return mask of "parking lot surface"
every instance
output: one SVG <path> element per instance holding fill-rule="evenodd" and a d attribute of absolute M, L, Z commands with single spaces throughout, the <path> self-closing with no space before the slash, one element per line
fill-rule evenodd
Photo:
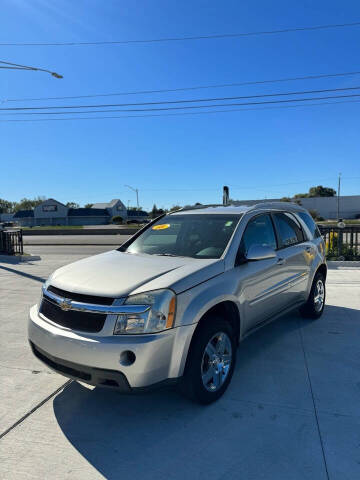
<path fill-rule="evenodd" d="M 55 374 L 33 357 L 27 343 L 26 327 L 28 308 L 39 299 L 41 284 L 55 268 L 102 249 L 89 246 L 83 247 L 46 247 L 41 261 L 20 264 L 0 263 L 0 317 L 1 321 L 0 356 L 0 479 L 154 479 L 175 479 L 318 480 L 354 480 L 360 477 L 360 268 L 329 269 L 327 287 L 327 305 L 322 319 L 315 321 L 304 320 L 295 312 L 272 323 L 244 341 L 239 347 L 237 368 L 227 393 L 216 403 L 205 408 L 191 403 L 170 389 L 137 396 L 123 396 L 112 390 L 93 389 Z"/>

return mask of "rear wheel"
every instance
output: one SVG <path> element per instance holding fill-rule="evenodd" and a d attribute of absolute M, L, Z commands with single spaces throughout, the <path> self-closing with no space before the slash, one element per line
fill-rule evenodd
<path fill-rule="evenodd" d="M 325 285 L 325 281 L 324 277 L 322 273 L 318 272 L 315 276 L 313 282 L 311 290 L 307 302 L 300 308 L 300 312 L 303 317 L 317 319 L 322 315 L 324 309 L 325 303 L 326 292 Z"/>
<path fill-rule="evenodd" d="M 196 333 L 189 352 L 186 364 L 184 375 L 180 384 L 180 388 L 183 393 L 190 398 L 195 401 L 202 404 L 208 404 L 216 400 L 221 397 L 229 385 L 233 372 L 236 359 L 236 351 L 237 345 L 233 331 L 229 323 L 218 317 L 209 317 L 199 328 Z"/>

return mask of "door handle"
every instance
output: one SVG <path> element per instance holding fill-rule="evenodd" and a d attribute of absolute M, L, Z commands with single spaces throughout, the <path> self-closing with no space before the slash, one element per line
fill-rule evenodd
<path fill-rule="evenodd" d="M 281 265 L 285 264 L 286 260 L 283 258 L 278 258 L 277 263 L 277 265 Z"/>

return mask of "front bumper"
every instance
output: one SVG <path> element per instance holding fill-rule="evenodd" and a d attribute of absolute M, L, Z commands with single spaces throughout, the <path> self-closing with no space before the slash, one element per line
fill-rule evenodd
<path fill-rule="evenodd" d="M 34 353 L 37 357 L 51 368 L 68 377 L 77 379 L 93 385 L 118 386 L 120 390 L 127 391 L 132 389 L 148 387 L 172 379 L 176 379 L 182 375 L 189 346 L 196 325 L 186 325 L 155 334 L 137 335 L 109 336 L 89 334 L 85 335 L 50 323 L 38 314 L 38 309 L 36 305 L 31 308 L 28 329 L 28 337 Z M 130 351 L 135 354 L 136 360 L 130 365 L 122 365 L 120 359 L 121 352 Z"/>

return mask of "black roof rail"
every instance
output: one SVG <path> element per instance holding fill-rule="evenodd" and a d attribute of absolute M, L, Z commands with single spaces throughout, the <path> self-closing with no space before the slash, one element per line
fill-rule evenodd
<path fill-rule="evenodd" d="M 181 207 L 180 209 L 170 212 L 168 213 L 170 214 L 179 212 L 184 211 L 194 210 L 201 209 L 218 207 L 222 207 L 225 205 L 219 204 L 207 204 L 205 205 L 198 205 Z"/>
<path fill-rule="evenodd" d="M 265 202 L 260 202 L 250 207 L 251 209 L 268 208 L 276 208 L 285 209 L 285 211 L 287 207 L 293 208 L 295 210 L 301 211 L 306 210 L 302 206 L 294 202 L 280 202 L 282 201 L 274 202 L 267 202 L 263 201 Z"/>

